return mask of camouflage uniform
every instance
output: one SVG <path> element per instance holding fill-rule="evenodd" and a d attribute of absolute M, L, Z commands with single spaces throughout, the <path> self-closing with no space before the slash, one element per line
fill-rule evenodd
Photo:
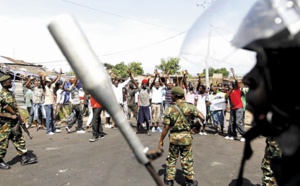
<path fill-rule="evenodd" d="M 262 182 L 262 186 L 275 186 L 277 185 L 275 179 L 273 172 L 271 169 L 271 166 L 270 166 L 272 159 L 279 158 L 281 157 L 281 151 L 277 143 L 272 137 L 268 137 L 266 140 L 266 145 L 264 157 L 261 164 L 261 168 L 263 172 Z"/>
<path fill-rule="evenodd" d="M 190 132 L 191 128 L 190 124 L 185 122 L 186 121 L 178 111 L 173 104 L 165 111 L 164 125 L 170 125 L 171 127 L 170 131 L 169 138 L 170 143 L 168 156 L 166 160 L 166 180 L 174 180 L 176 172 L 176 162 L 180 152 L 181 165 L 184 173 L 185 178 L 189 180 L 193 180 L 194 178 L 193 162 L 192 147 L 192 140 L 193 138 Z M 185 116 L 188 121 L 190 117 L 197 116 L 200 111 L 193 105 L 184 101 L 185 100 L 178 99 L 175 103 L 181 110 Z"/>
<path fill-rule="evenodd" d="M 25 139 L 22 133 L 21 129 L 17 132 L 12 132 L 13 127 L 17 124 L 17 120 L 13 120 L 9 118 L 4 118 L 3 116 L 0 120 L 0 159 L 2 159 L 5 157 L 9 143 L 9 140 L 11 140 L 16 149 L 19 156 L 23 155 L 27 152 Z M 18 113 L 18 109 L 16 100 L 12 92 L 11 91 L 7 92 L 4 92 L 3 89 L 0 93 L 0 109 L 1 113 L 10 113 L 3 108 L 3 107 L 7 105 L 8 105 L 17 113 Z"/>

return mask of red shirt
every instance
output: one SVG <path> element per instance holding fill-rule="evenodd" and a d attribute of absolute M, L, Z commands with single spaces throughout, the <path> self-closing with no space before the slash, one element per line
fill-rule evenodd
<path fill-rule="evenodd" d="M 91 107 L 94 108 L 102 108 L 102 105 L 97 102 L 93 97 L 90 97 Z"/>
<path fill-rule="evenodd" d="M 234 110 L 239 108 L 243 108 L 243 103 L 241 97 L 241 92 L 240 87 L 238 84 L 237 88 L 233 89 L 230 95 L 229 94 L 230 105 L 231 110 Z"/>

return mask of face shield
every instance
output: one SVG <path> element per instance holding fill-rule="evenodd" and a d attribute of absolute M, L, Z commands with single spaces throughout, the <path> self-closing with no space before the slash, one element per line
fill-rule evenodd
<path fill-rule="evenodd" d="M 252 43 L 256 41 L 261 41 L 266 40 L 269 42 L 260 42 L 259 45 L 264 48 L 276 49 L 280 47 L 284 44 L 293 42 L 295 36 L 299 31 L 300 27 L 299 6 L 299 0 L 267 0 L 263 1 L 257 1 L 252 7 L 243 21 L 233 39 L 232 42 L 233 45 L 239 48 L 243 48 Z M 269 38 L 273 38 L 280 33 L 286 29 L 290 35 L 282 37 L 276 37 L 277 39 L 272 40 L 268 40 Z"/>
<path fill-rule="evenodd" d="M 249 50 L 241 49 L 258 40 L 262 40 L 273 36 L 287 28 L 293 37 L 299 30 L 299 0 L 290 1 L 288 0 L 250 0 L 244 1 L 222 0 L 217 0 L 199 17 L 188 32 L 183 42 L 180 53 L 181 60 L 188 65 L 196 65 L 200 68 L 212 68 L 216 69 L 221 68 L 234 68 L 237 75 L 243 75 L 250 71 L 255 64 L 256 59 L 255 56 L 256 53 Z M 282 41 L 278 40 L 272 43 L 273 48 L 279 45 Z"/>

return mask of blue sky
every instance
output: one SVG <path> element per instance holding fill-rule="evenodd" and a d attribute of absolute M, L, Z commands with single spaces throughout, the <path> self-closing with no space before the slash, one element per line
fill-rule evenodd
<path fill-rule="evenodd" d="M 126 64 L 133 62 L 141 62 L 145 72 L 153 73 L 155 66 L 160 64 L 162 58 L 166 59 L 169 57 L 179 57 L 180 49 L 187 32 L 200 15 L 203 14 L 214 0 L 104 0 L 8 0 L 0 0 L 1 5 L 0 24 L 1 22 L 0 37 L 0 55 L 11 57 L 21 60 L 45 65 L 50 68 L 54 68 L 58 69 L 62 67 L 64 71 L 70 70 L 70 67 L 48 31 L 47 26 L 56 16 L 67 13 L 73 15 L 79 23 L 101 62 L 116 64 L 122 62 Z M 201 62 L 195 64 L 183 60 L 179 63 L 182 67 L 181 70 L 187 69 L 190 72 L 195 74 L 202 71 L 205 67 Z M 213 68 L 221 68 L 223 64 L 213 64 Z M 237 74 L 245 73 L 236 70 Z"/>

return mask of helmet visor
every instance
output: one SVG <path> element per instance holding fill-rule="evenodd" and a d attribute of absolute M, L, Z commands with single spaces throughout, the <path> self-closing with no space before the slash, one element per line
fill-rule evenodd
<path fill-rule="evenodd" d="M 255 65 L 255 53 L 248 50 L 241 49 L 249 44 L 257 40 L 271 37 L 286 28 L 292 33 L 297 33 L 299 30 L 299 25 L 298 0 L 291 1 L 287 0 L 249 0 L 245 1 L 223 0 L 217 0 L 197 19 L 187 34 L 183 42 L 180 52 L 180 59 L 187 64 L 197 64 L 203 68 L 211 67 L 215 68 L 224 68 L 228 69 L 233 67 L 236 73 L 246 74 Z"/>

